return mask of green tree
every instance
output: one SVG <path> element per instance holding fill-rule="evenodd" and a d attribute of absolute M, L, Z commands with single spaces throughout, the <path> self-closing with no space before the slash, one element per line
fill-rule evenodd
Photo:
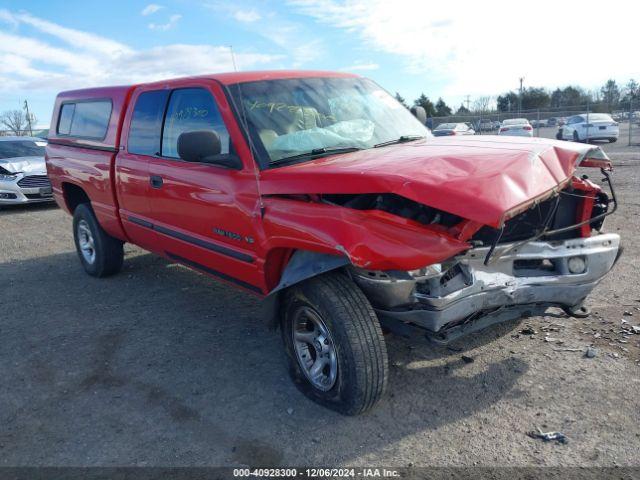
<path fill-rule="evenodd" d="M 628 102 L 640 100 L 640 85 L 634 79 L 630 79 L 624 88 L 624 95 L 621 101 L 627 104 Z"/>
<path fill-rule="evenodd" d="M 407 104 L 405 99 L 397 92 L 395 94 L 395 99 L 400 103 L 406 108 L 409 109 L 409 107 Z"/>
<path fill-rule="evenodd" d="M 449 116 L 453 113 L 452 112 L 451 108 L 447 105 L 441 97 L 440 97 L 436 103 L 435 106 L 436 116 L 441 117 L 445 116 Z"/>
<path fill-rule="evenodd" d="M 551 101 L 551 98 L 549 94 L 545 89 L 541 88 L 528 88 L 523 91 L 522 98 L 522 110 L 531 110 L 544 108 L 548 107 Z"/>
<path fill-rule="evenodd" d="M 496 100 L 498 112 L 506 112 L 515 111 L 518 109 L 519 99 L 518 94 L 512 91 L 510 91 L 502 95 L 499 95 Z"/>
<path fill-rule="evenodd" d="M 436 112 L 434 105 L 424 93 L 422 93 L 419 98 L 414 101 L 414 106 L 422 106 L 425 110 L 428 117 L 434 117 Z"/>
<path fill-rule="evenodd" d="M 555 108 L 559 108 L 563 106 L 563 92 L 560 88 L 556 88 L 551 94 L 550 99 L 550 103 L 551 107 Z"/>
<path fill-rule="evenodd" d="M 618 87 L 614 79 L 609 79 L 605 84 L 600 90 L 602 97 L 602 101 L 606 104 L 609 111 L 617 107 L 621 97 L 620 89 Z"/>
<path fill-rule="evenodd" d="M 563 106 L 581 106 L 591 102 L 591 97 L 585 90 L 578 86 L 566 86 L 562 92 Z"/>
<path fill-rule="evenodd" d="M 467 109 L 462 103 L 458 109 L 457 108 L 456 115 L 467 115 L 471 113 L 469 109 Z"/>

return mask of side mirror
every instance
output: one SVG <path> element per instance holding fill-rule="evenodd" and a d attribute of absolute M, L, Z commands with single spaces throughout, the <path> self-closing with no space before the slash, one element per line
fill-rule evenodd
<path fill-rule="evenodd" d="M 184 132 L 178 136 L 177 149 L 179 157 L 183 160 L 189 162 L 195 162 L 208 163 L 226 168 L 237 169 L 241 169 L 241 163 L 239 158 L 232 154 L 221 154 L 221 141 L 219 136 L 215 131 L 209 130 L 201 130 L 197 131 Z"/>
<path fill-rule="evenodd" d="M 427 116 L 425 109 L 421 106 L 412 106 L 410 110 L 413 115 L 424 125 L 426 124 Z"/>

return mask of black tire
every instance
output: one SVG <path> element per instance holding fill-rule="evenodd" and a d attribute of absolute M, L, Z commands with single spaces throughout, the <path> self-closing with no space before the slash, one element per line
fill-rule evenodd
<path fill-rule="evenodd" d="M 74 212 L 73 219 L 73 224 L 74 240 L 77 252 L 84 270 L 90 275 L 96 277 L 104 277 L 112 275 L 120 271 L 123 263 L 123 242 L 107 234 L 99 224 L 90 205 L 85 203 L 77 206 Z M 89 255 L 80 245 L 87 245 L 86 234 L 87 229 L 90 232 L 93 255 Z"/>
<path fill-rule="evenodd" d="M 573 141 L 576 142 L 581 142 L 580 138 L 579 137 L 579 136 L 575 130 L 574 129 L 573 136 Z"/>
<path fill-rule="evenodd" d="M 559 129 L 556 134 L 556 139 L 561 140 L 563 140 L 563 133 L 562 129 Z"/>
<path fill-rule="evenodd" d="M 282 306 L 281 330 L 292 379 L 301 392 L 314 401 L 345 415 L 358 415 L 372 408 L 382 397 L 386 389 L 388 374 L 388 359 L 382 331 L 376 315 L 368 300 L 356 284 L 342 272 L 329 272 L 296 285 L 285 293 Z M 329 349 L 333 348 L 337 362 L 334 384 L 327 383 L 324 390 L 314 385 L 305 372 L 309 370 L 309 360 L 304 368 L 299 357 L 300 342 L 294 341 L 294 333 L 300 325 L 301 312 L 310 313 L 319 317 L 329 332 Z M 315 358 L 310 360 L 316 361 L 318 353 L 316 348 Z M 307 353 L 314 355 L 310 347 Z"/>
<path fill-rule="evenodd" d="M 617 138 L 613 137 L 608 139 L 609 141 L 609 143 L 615 143 L 617 140 Z"/>

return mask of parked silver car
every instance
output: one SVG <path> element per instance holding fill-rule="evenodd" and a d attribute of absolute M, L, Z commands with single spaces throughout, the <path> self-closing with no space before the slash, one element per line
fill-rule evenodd
<path fill-rule="evenodd" d="M 44 156 L 46 141 L 40 138 L 30 137 L 9 136 L 0 138 L 0 206 L 5 205 L 49 201 L 53 200 L 51 185 L 47 175 Z"/>

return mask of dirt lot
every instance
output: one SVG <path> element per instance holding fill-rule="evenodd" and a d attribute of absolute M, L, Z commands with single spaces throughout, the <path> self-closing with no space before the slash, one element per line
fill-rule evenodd
<path fill-rule="evenodd" d="M 595 313 L 587 320 L 568 319 L 559 310 L 527 321 L 502 325 L 458 342 L 451 349 L 387 336 L 391 367 L 389 395 L 375 410 L 358 418 L 344 418 L 306 400 L 288 380 L 279 335 L 262 326 L 259 302 L 215 281 L 127 245 L 125 271 L 111 279 L 99 280 L 84 275 L 73 248 L 70 218 L 53 206 L 5 209 L 0 216 L 0 465 L 284 465 L 467 465 L 638 465 L 640 446 L 640 335 L 623 335 L 623 321 L 640 326 L 640 148 L 617 144 L 604 146 L 616 163 L 615 179 L 621 204 L 620 212 L 606 221 L 607 229 L 622 234 L 626 254 L 588 300 Z M 536 428 L 563 431 L 571 440 L 565 445 L 530 439 L 525 433 Z M 592 343 L 598 351 L 595 358 L 584 358 L 583 349 Z M 584 172 L 599 180 L 598 171 Z M 524 335 L 528 325 L 537 333 Z M 463 354 L 476 360 L 465 364 Z"/>

